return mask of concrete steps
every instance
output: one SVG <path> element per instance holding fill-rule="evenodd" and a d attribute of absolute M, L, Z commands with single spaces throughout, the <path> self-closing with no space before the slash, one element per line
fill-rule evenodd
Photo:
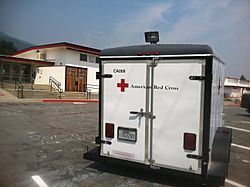
<path fill-rule="evenodd" d="M 24 90 L 24 94 L 23 92 L 24 98 L 31 99 L 45 99 L 43 98 L 50 99 L 57 99 L 59 98 L 59 94 L 54 92 L 51 92 L 47 90 Z"/>
<path fill-rule="evenodd" d="M 63 100 L 64 99 L 88 99 L 87 93 L 81 92 L 71 92 L 65 91 L 67 92 L 63 92 L 61 96 Z M 98 99 L 98 95 L 95 93 L 91 93 L 93 94 L 89 94 L 89 99 Z"/>
<path fill-rule="evenodd" d="M 42 98 L 49 99 L 57 99 L 59 98 L 59 94 L 45 90 L 38 90 L 24 89 L 23 92 L 23 98 L 28 99 L 44 99 Z M 17 97 L 18 94 L 16 90 L 14 89 L 4 89 L 13 95 Z"/>
<path fill-rule="evenodd" d="M 53 89 L 54 90 L 50 91 L 50 85 L 33 85 L 33 89 L 31 89 L 31 84 L 22 84 L 24 88 L 23 91 L 23 98 L 28 99 L 59 99 L 60 93 L 59 95 L 58 91 Z M 93 93 L 88 95 L 90 97 L 87 97 L 87 93 L 81 92 L 66 92 L 68 91 L 61 93 L 61 99 L 98 99 L 98 95 Z M 4 84 L 3 90 L 4 89 L 13 95 L 17 97 L 18 94 L 16 90 L 15 89 L 15 84 L 5 83 Z"/>
<path fill-rule="evenodd" d="M 34 90 L 46 90 L 50 91 L 51 86 L 49 85 L 38 85 L 34 84 L 33 87 Z"/>

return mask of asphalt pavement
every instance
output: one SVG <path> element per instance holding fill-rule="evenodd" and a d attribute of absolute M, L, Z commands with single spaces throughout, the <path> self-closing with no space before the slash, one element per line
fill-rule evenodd
<path fill-rule="evenodd" d="M 62 103 L 22 102 L 16 102 L 0 102 L 0 186 L 7 187 L 23 187 L 30 187 L 47 186 L 51 187 L 92 186 L 114 186 L 118 187 L 133 186 L 192 186 L 196 185 L 195 181 L 177 176 L 160 174 L 152 171 L 150 173 L 140 169 L 135 169 L 128 166 L 123 166 L 106 163 L 95 162 L 83 159 L 83 155 L 87 150 L 95 147 L 94 141 L 97 134 L 98 112 L 98 103 L 92 103 L 82 102 Z M 242 187 L 250 186 L 250 115 L 243 109 L 238 106 L 224 106 L 224 118 L 226 126 L 233 128 L 233 140 L 231 150 L 231 157 L 228 176 L 225 185 L 227 187 L 235 186 Z"/>

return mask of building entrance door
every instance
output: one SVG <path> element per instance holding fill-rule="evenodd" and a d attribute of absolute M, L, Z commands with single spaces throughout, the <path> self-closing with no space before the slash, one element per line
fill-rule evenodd
<path fill-rule="evenodd" d="M 86 88 L 87 84 L 87 68 L 71 67 L 66 67 L 66 91 L 79 92 L 84 92 Z"/>

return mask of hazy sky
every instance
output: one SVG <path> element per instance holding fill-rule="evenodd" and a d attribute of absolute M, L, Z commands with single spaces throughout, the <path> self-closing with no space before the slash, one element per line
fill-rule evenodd
<path fill-rule="evenodd" d="M 160 43 L 195 43 L 208 44 L 226 61 L 226 75 L 239 78 L 242 73 L 250 80 L 250 0 L 88 0 L 0 0 L 0 30 L 10 35 L 37 45 L 51 43 L 66 41 L 68 42 L 101 49 L 106 48 L 125 45 L 144 44 L 144 31 L 156 30 L 160 32 Z"/>

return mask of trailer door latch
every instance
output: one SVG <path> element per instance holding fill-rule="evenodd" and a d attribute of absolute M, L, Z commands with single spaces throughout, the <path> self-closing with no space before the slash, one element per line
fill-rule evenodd
<path fill-rule="evenodd" d="M 136 111 L 130 111 L 130 114 L 132 114 L 136 115 L 140 117 L 144 117 L 148 116 L 150 118 L 154 119 L 157 117 L 150 112 L 143 112 L 143 109 L 140 109 L 140 112 Z"/>
<path fill-rule="evenodd" d="M 111 78 L 114 76 L 111 74 L 101 74 L 100 72 L 96 72 L 96 79 L 107 78 Z"/>
<path fill-rule="evenodd" d="M 195 155 L 191 154 L 187 154 L 186 157 L 188 158 L 200 160 L 204 161 L 208 161 L 208 157 L 206 156 Z"/>

